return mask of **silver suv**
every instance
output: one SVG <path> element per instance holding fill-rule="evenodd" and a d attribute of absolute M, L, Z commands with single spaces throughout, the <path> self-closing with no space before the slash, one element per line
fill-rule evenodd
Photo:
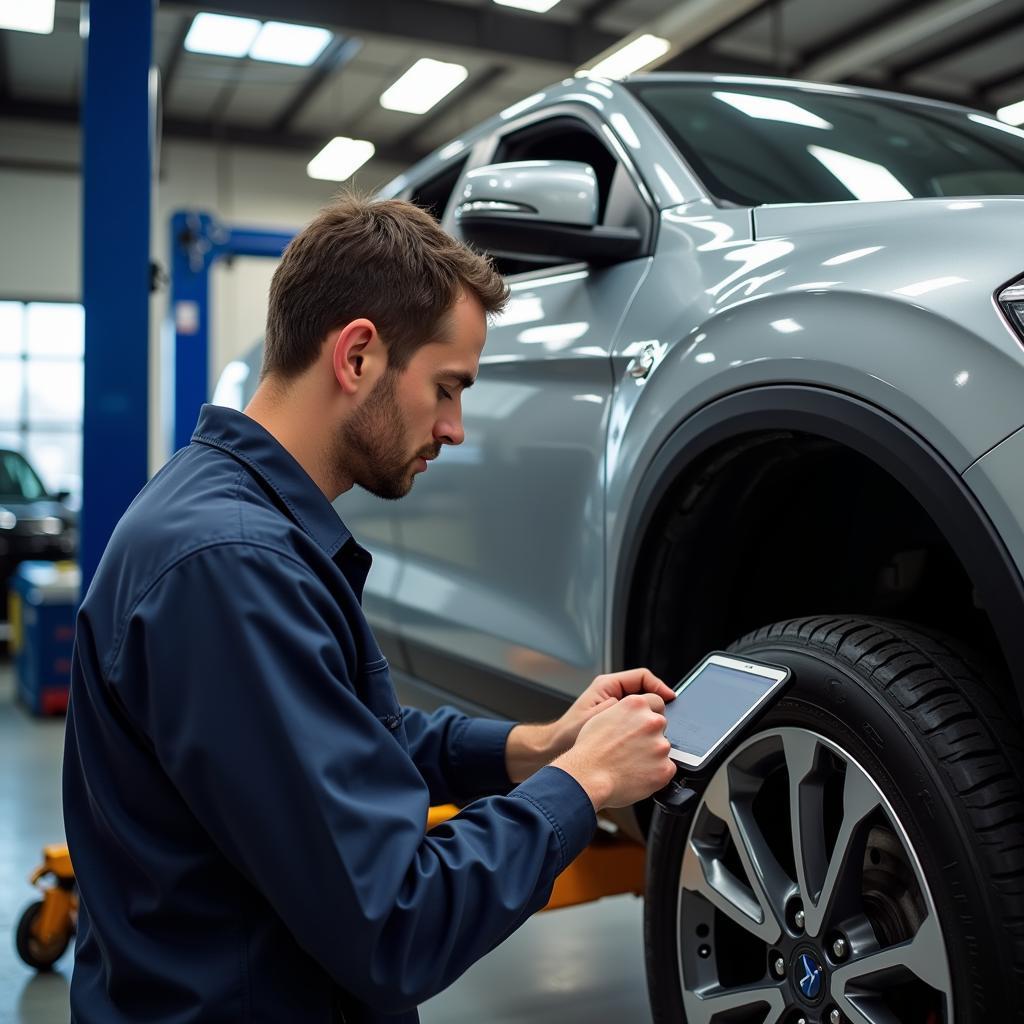
<path fill-rule="evenodd" d="M 638 806 L 624 826 L 649 843 L 645 936 L 651 1001 L 657 1022 L 940 1024 L 1024 1020 L 1024 797 L 1022 787 L 1024 668 L 1024 286 L 1024 134 L 978 111 L 881 92 L 752 78 L 650 74 L 615 83 L 579 78 L 528 98 L 425 160 L 384 190 L 429 206 L 449 230 L 494 255 L 513 288 L 508 310 L 490 329 L 477 386 L 464 397 L 466 443 L 445 451 L 405 501 L 388 504 L 352 492 L 337 507 L 377 557 L 364 602 L 405 699 L 531 719 L 555 715 L 600 671 L 642 663 L 674 682 L 709 649 L 726 647 L 792 667 L 796 684 L 712 778 L 689 821 Z"/>

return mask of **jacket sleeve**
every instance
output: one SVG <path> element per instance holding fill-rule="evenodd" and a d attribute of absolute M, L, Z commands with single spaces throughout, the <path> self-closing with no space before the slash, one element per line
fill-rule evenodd
<path fill-rule="evenodd" d="M 450 707 L 443 707 L 430 714 L 410 706 L 404 709 L 404 723 L 411 756 L 427 785 L 431 803 L 467 803 L 477 797 L 507 792 L 512 786 L 506 771 L 505 752 L 508 735 L 515 723 L 508 721 L 469 717 Z"/>
<path fill-rule="evenodd" d="M 167 572 L 138 605 L 128 625 L 130 651 L 120 676 L 121 702 L 153 744 L 155 754 L 194 815 L 220 850 L 267 899 L 298 941 L 348 993 L 382 1013 L 406 1011 L 444 988 L 547 902 L 554 878 L 589 842 L 597 825 L 591 803 L 574 778 L 549 766 L 507 794 L 480 800 L 426 835 L 424 829 L 430 795 L 420 771 L 394 735 L 402 723 L 391 685 L 352 676 L 354 637 L 328 589 L 308 567 L 283 551 L 227 543 L 197 552 Z"/>

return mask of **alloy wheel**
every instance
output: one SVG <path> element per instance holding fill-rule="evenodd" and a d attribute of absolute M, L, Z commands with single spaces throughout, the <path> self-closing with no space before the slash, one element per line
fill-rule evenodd
<path fill-rule="evenodd" d="M 692 821 L 683 858 L 677 914 L 681 987 L 687 1024 L 788 1024 L 844 1021 L 853 1024 L 950 1024 L 954 1012 L 947 950 L 935 906 L 916 853 L 889 801 L 861 765 L 835 742 L 805 728 L 781 727 L 754 735 L 731 755 L 710 780 Z"/>

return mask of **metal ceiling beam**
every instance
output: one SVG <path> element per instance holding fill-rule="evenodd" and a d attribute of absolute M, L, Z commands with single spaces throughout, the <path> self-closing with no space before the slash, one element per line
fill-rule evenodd
<path fill-rule="evenodd" d="M 976 87 L 979 94 L 984 96 L 1019 81 L 1024 81 L 1024 67 L 1019 67 L 1009 72 L 1004 72 L 997 76 L 992 77 L 980 83 Z"/>
<path fill-rule="evenodd" d="M 797 71 L 800 78 L 823 81 L 837 81 L 861 71 L 866 67 L 880 63 L 908 48 L 1004 1 L 1002 0 L 939 0 L 895 19 L 886 21 L 861 35 L 812 59 Z"/>
<path fill-rule="evenodd" d="M 362 47 L 361 40 L 354 38 L 338 37 L 331 43 L 313 66 L 309 75 L 275 119 L 271 127 L 273 132 L 287 132 L 302 110 L 328 79 L 353 59 Z"/>
<path fill-rule="evenodd" d="M 488 55 L 550 63 L 558 66 L 557 74 L 576 67 L 590 55 L 615 43 L 617 36 L 586 25 L 559 23 L 540 16 L 503 10 L 491 5 L 474 7 L 445 0 L 377 0 L 340 3 L 335 0 L 289 0 L 287 7 L 279 0 L 213 0 L 201 9 L 221 13 L 261 18 L 265 20 L 280 18 L 285 11 L 288 20 L 330 26 L 348 34 L 375 33 L 417 42 L 469 48 Z M 198 10 L 195 0 L 162 0 L 162 7 Z"/>
<path fill-rule="evenodd" d="M 892 73 L 896 78 L 904 77 L 985 44 L 1013 30 L 1021 27 L 1024 15 L 1019 8 L 1010 14 L 965 36 L 949 39 L 938 39 L 935 45 L 916 57 L 893 66 Z"/>
<path fill-rule="evenodd" d="M 678 54 L 658 67 L 658 71 L 669 71 L 753 75 L 778 76 L 779 70 L 773 64 L 753 59 L 742 58 L 719 53 L 708 46 L 702 46 Z"/>
<path fill-rule="evenodd" d="M 307 152 L 311 158 L 324 144 L 325 138 L 320 135 L 280 134 L 273 130 L 226 124 L 217 124 L 165 117 L 161 126 L 163 138 L 173 138 Z M 79 107 L 72 104 L 56 104 L 17 100 L 7 96 L 0 96 L 0 118 L 24 119 L 75 125 L 79 123 Z M 408 167 L 430 152 L 422 147 L 384 144 L 376 147 L 375 159 Z"/>
<path fill-rule="evenodd" d="M 662 57 L 648 65 L 648 71 L 660 67 L 677 55 L 695 47 L 763 6 L 765 0 L 691 0 L 685 3 L 673 3 L 669 9 L 628 35 L 618 39 L 578 65 L 580 69 L 592 66 L 641 36 L 649 34 L 667 39 L 671 46 Z"/>

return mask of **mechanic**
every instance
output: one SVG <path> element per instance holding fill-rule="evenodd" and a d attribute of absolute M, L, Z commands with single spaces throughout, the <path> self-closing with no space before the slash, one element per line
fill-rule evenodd
<path fill-rule="evenodd" d="M 475 380 L 489 315 L 503 308 L 508 290 L 490 263 L 444 233 L 430 215 L 408 203 L 347 196 L 328 207 L 289 245 L 272 280 L 261 383 L 245 412 L 205 405 L 193 437 L 141 491 L 115 530 L 79 613 L 64 766 L 64 813 L 82 903 L 70 1004 L 78 1024 L 151 1021 L 416 1021 L 416 1005 L 445 987 L 547 903 L 554 879 L 593 837 L 597 811 L 645 799 L 674 776 L 662 712 L 673 691 L 643 668 L 598 677 L 559 720 L 545 724 L 517 724 L 399 707 L 388 670 L 359 604 L 370 560 L 330 504 L 355 484 L 385 499 L 401 498 L 443 446 L 462 443 L 461 392 Z M 425 833 L 430 803 L 470 802 L 457 818 Z"/>

